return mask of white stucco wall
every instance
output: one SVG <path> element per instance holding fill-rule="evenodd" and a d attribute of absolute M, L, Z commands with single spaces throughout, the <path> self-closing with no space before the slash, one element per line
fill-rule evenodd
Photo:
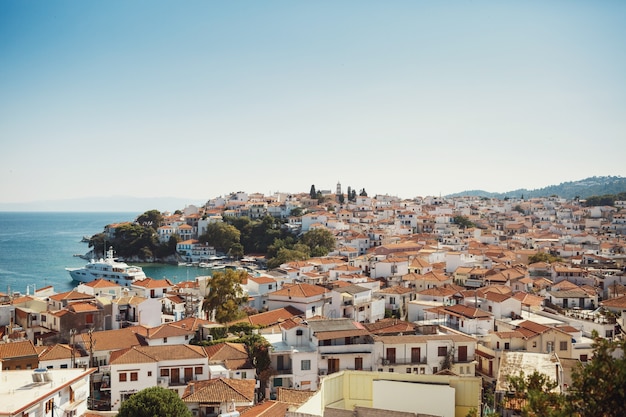
<path fill-rule="evenodd" d="M 373 408 L 397 411 L 435 415 L 445 417 L 455 417 L 455 390 L 448 386 L 439 385 L 419 384 L 397 381 L 373 380 Z"/>

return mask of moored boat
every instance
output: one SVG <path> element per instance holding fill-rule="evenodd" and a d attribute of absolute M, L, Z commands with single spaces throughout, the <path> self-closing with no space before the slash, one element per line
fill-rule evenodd
<path fill-rule="evenodd" d="M 123 286 L 129 286 L 132 282 L 147 278 L 142 268 L 137 266 L 132 266 L 120 261 L 113 257 L 113 250 L 111 247 L 107 252 L 105 259 L 92 260 L 82 268 L 66 268 L 73 280 L 79 282 L 85 283 L 93 281 L 100 278 L 111 281 Z"/>

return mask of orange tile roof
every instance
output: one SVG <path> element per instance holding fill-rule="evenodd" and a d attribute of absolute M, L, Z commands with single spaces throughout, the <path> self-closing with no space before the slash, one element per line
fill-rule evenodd
<path fill-rule="evenodd" d="M 145 279 L 133 282 L 132 286 L 137 286 L 147 288 L 147 289 L 160 288 L 172 287 L 175 285 L 168 279 L 154 279 L 147 277 Z"/>
<path fill-rule="evenodd" d="M 602 301 L 599 305 L 606 307 L 620 309 L 626 309 L 626 295 L 618 297 Z"/>
<path fill-rule="evenodd" d="M 297 283 L 295 284 L 285 284 L 282 289 L 281 289 L 269 294 L 271 295 L 285 296 L 289 296 L 301 298 L 306 298 L 321 295 L 329 291 L 323 287 L 318 286 L 304 283 Z"/>
<path fill-rule="evenodd" d="M 121 287 L 120 285 L 115 283 L 115 282 L 110 281 L 100 278 L 97 279 L 84 284 L 85 286 L 95 288 L 104 288 L 117 287 Z"/>
<path fill-rule="evenodd" d="M 413 292 L 413 290 L 412 289 L 396 285 L 397 286 L 388 287 L 384 289 L 376 291 L 377 293 L 388 294 L 405 294 Z"/>
<path fill-rule="evenodd" d="M 277 400 L 283 402 L 290 404 L 296 405 L 300 405 L 307 401 L 311 397 L 316 393 L 313 391 L 297 390 L 279 387 L 277 389 Z"/>
<path fill-rule="evenodd" d="M 53 295 L 49 297 L 51 299 L 56 301 L 71 300 L 89 299 L 93 299 L 94 297 L 90 295 L 73 290 L 70 291 Z"/>
<path fill-rule="evenodd" d="M 29 340 L 25 341 L 14 342 L 4 343 L 0 343 L 0 359 L 11 359 L 29 356 L 37 356 L 38 354 L 33 343 Z"/>
<path fill-rule="evenodd" d="M 195 331 L 192 329 L 188 329 L 168 323 L 159 326 L 147 329 L 146 339 L 156 339 L 170 337 L 175 337 L 189 335 L 194 335 Z"/>
<path fill-rule="evenodd" d="M 265 327 L 280 323 L 284 320 L 291 318 L 295 316 L 300 316 L 305 313 L 296 308 L 291 306 L 281 308 L 277 309 L 252 315 L 236 321 L 232 323 L 248 322 L 252 325 Z"/>
<path fill-rule="evenodd" d="M 206 354 L 201 346 L 178 344 L 176 345 L 138 346 L 136 346 L 111 353 L 110 364 L 122 364 L 143 363 L 163 361 L 175 359 L 194 359 L 205 358 Z"/>
<path fill-rule="evenodd" d="M 224 327 L 220 324 L 207 320 L 194 317 L 190 317 L 174 322 L 168 323 L 171 325 L 180 327 L 186 329 L 190 329 L 194 331 L 198 330 L 199 327 L 203 325 L 215 325 L 219 327 Z"/>
<path fill-rule="evenodd" d="M 147 331 L 145 327 L 141 326 L 134 326 L 117 330 L 97 331 L 92 333 L 92 337 L 94 341 L 94 350 L 99 351 L 115 350 L 127 348 L 138 345 L 146 344 L 144 337 Z M 89 350 L 90 344 L 90 337 L 88 333 L 83 333 L 76 336 L 82 343 L 88 351 Z"/>
<path fill-rule="evenodd" d="M 286 403 L 272 400 L 269 400 L 251 407 L 241 412 L 240 415 L 242 417 L 284 417 L 290 405 Z"/>
<path fill-rule="evenodd" d="M 86 302 L 76 302 L 69 305 L 68 309 L 76 313 L 86 312 L 90 312 L 99 311 L 98 307 L 90 303 Z"/>
<path fill-rule="evenodd" d="M 187 403 L 205 403 L 244 402 L 253 402 L 256 381 L 251 379 L 239 379 L 219 378 L 210 380 L 196 381 L 189 384 L 181 398 Z"/>
<path fill-rule="evenodd" d="M 69 345 L 61 344 L 57 344 L 50 346 L 45 346 L 43 351 L 39 353 L 39 357 L 41 361 L 55 360 L 64 359 L 72 359 L 72 349 Z M 75 355 L 78 357 L 82 356 L 79 352 L 75 350 Z"/>

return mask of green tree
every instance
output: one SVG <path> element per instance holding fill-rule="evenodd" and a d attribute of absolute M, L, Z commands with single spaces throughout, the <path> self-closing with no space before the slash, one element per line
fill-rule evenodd
<path fill-rule="evenodd" d="M 89 241 L 88 246 L 89 248 L 93 248 L 93 252 L 95 253 L 95 257 L 102 256 L 104 257 L 107 235 L 104 233 L 99 233 L 92 236 Z"/>
<path fill-rule="evenodd" d="M 555 256 L 545 252 L 539 252 L 535 254 L 530 256 L 529 256 L 528 260 L 529 264 L 540 262 L 544 262 L 551 263 L 558 262 L 562 261 L 562 258 Z"/>
<path fill-rule="evenodd" d="M 174 392 L 168 389 L 161 387 L 150 387 L 136 393 L 122 403 L 117 416 L 120 417 L 192 417 L 192 414 L 179 396 Z"/>
<path fill-rule="evenodd" d="M 301 207 L 296 207 L 290 211 L 290 216 L 299 217 L 303 215 L 304 209 Z"/>
<path fill-rule="evenodd" d="M 263 336 L 256 334 L 249 334 L 241 338 L 241 341 L 246 344 L 249 357 L 251 362 L 255 368 L 260 384 L 259 392 L 264 393 L 271 376 L 277 373 L 271 366 L 270 351 L 271 345 Z"/>
<path fill-rule="evenodd" d="M 202 243 L 207 243 L 222 252 L 227 253 L 231 246 L 236 243 L 240 243 L 240 237 L 241 233 L 235 226 L 222 222 L 216 222 L 208 225 L 205 233 L 198 238 Z"/>
<path fill-rule="evenodd" d="M 240 243 L 236 243 L 231 246 L 229 251 L 228 254 L 232 257 L 239 259 L 243 257 L 244 255 L 244 247 Z"/>
<path fill-rule="evenodd" d="M 307 245 L 299 245 L 298 249 L 290 249 L 285 247 L 279 248 L 276 256 L 268 260 L 267 267 L 270 269 L 276 268 L 285 263 L 294 261 L 305 260 L 311 258 L 307 251 L 309 249 Z M 303 246 L 306 248 L 301 248 Z"/>
<path fill-rule="evenodd" d="M 559 386 L 557 382 L 552 380 L 545 374 L 535 371 L 527 376 L 521 370 L 518 376 L 512 376 L 508 378 L 509 385 L 514 393 L 515 399 L 524 400 L 522 408 L 522 417 L 564 417 L 568 415 L 567 404 L 565 396 L 554 390 Z"/>
<path fill-rule="evenodd" d="M 115 238 L 111 243 L 106 245 L 113 246 L 119 256 L 127 258 L 136 256 L 144 258 L 152 257 L 159 245 L 157 233 L 151 226 L 145 226 L 135 223 L 120 224 L 116 229 Z"/>
<path fill-rule="evenodd" d="M 153 209 L 145 212 L 136 218 L 136 223 L 142 226 L 150 227 L 156 231 L 161 225 L 163 220 L 162 214 L 157 210 Z"/>
<path fill-rule="evenodd" d="M 465 216 L 459 215 L 456 216 L 454 216 L 452 220 L 454 224 L 457 224 L 462 229 L 474 227 L 476 225 Z"/>
<path fill-rule="evenodd" d="M 364 188 L 360 191 L 359 196 L 362 196 L 367 197 L 368 195 L 365 189 Z"/>
<path fill-rule="evenodd" d="M 572 372 L 572 382 L 569 392 L 569 403 L 572 409 L 570 414 L 582 417 L 611 417 L 626 416 L 626 340 L 609 340 L 602 338 L 594 331 L 593 358 L 585 364 L 581 364 Z"/>
<path fill-rule="evenodd" d="M 311 185 L 310 192 L 310 197 L 311 199 L 315 199 L 317 198 L 317 194 L 316 189 L 314 185 Z"/>
<path fill-rule="evenodd" d="M 338 197 L 338 201 L 340 204 L 344 204 L 345 202 L 345 196 L 342 194 L 341 193 Z"/>
<path fill-rule="evenodd" d="M 244 293 L 243 289 L 241 285 L 244 279 L 247 275 L 247 271 L 237 271 L 227 268 L 224 272 L 220 271 L 214 272 L 207 285 L 208 293 L 203 300 L 202 309 L 206 312 L 209 319 L 213 318 L 220 323 L 226 323 L 235 320 L 244 316 L 246 314 L 241 311 L 240 306 L 247 301 L 247 297 Z"/>
<path fill-rule="evenodd" d="M 353 201 L 352 198 L 352 191 L 353 191 L 351 187 L 349 185 L 347 188 L 347 197 L 348 201 Z"/>
<path fill-rule="evenodd" d="M 335 248 L 335 239 L 333 235 L 329 230 L 323 229 L 312 229 L 303 234 L 300 243 L 301 243 L 309 247 L 311 256 L 325 256 Z"/>

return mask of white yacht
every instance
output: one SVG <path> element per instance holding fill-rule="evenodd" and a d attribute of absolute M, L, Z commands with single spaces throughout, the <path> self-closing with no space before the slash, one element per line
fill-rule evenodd
<path fill-rule="evenodd" d="M 132 282 L 147 278 L 141 267 L 135 266 L 130 266 L 123 262 L 118 261 L 113 256 L 113 250 L 111 247 L 107 252 L 106 259 L 92 260 L 82 268 L 66 268 L 73 280 L 76 281 L 86 283 L 100 278 L 114 282 L 122 286 L 129 286 Z"/>

